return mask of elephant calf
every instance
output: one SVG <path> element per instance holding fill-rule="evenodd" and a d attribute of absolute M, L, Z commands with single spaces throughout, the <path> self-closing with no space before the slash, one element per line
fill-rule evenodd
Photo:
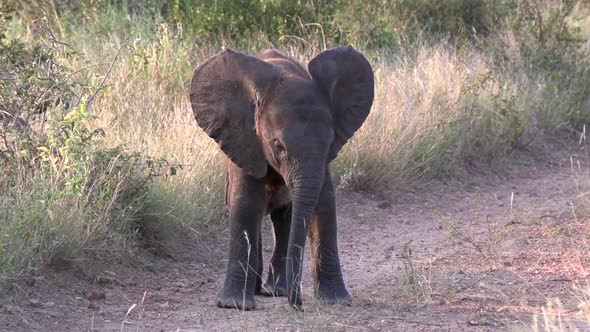
<path fill-rule="evenodd" d="M 226 157 L 226 198 L 231 226 L 229 257 L 224 285 L 217 297 L 217 306 L 247 310 L 255 308 L 254 294 L 287 296 L 291 306 L 298 310 L 302 309 L 301 285 L 302 262 L 307 236 L 311 244 L 311 266 L 316 297 L 323 303 L 351 304 L 351 298 L 344 284 L 338 253 L 334 187 L 328 165 L 368 116 L 374 97 L 374 78 L 371 66 L 364 56 L 351 47 L 340 47 L 324 51 L 309 62 L 307 71 L 295 61 L 274 50 L 268 50 L 255 57 L 227 50 L 209 58 L 195 70 L 191 83 L 190 98 L 195 118 L 199 126 L 216 141 Z M 275 245 L 266 282 L 262 285 L 261 221 L 267 212 L 271 216 L 275 237 Z"/>

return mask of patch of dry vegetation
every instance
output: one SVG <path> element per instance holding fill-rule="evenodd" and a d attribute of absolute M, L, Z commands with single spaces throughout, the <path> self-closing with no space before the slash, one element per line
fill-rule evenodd
<path fill-rule="evenodd" d="M 278 47 L 303 62 L 338 41 L 317 33 L 322 26 L 299 22 L 291 28 L 302 33 L 296 38 L 263 35 L 239 40 L 231 40 L 232 26 L 225 27 L 219 38 L 204 39 L 200 26 L 184 27 L 182 15 L 175 18 L 176 26 L 156 15 L 134 15 L 131 4 L 126 10 L 107 1 L 99 7 L 81 7 L 79 21 L 68 19 L 55 8 L 45 12 L 53 37 L 49 38 L 43 24 L 25 15 L 11 19 L 5 44 L 12 39 L 55 46 L 58 40 L 70 45 L 61 47 L 72 51 L 55 53 L 56 61 L 70 64 L 72 75 L 65 80 L 78 92 L 74 103 L 50 109 L 59 124 L 65 115 L 89 100 L 89 117 L 82 123 L 90 132 L 102 128 L 107 136 L 98 142 L 93 151 L 119 151 L 103 160 L 88 158 L 80 161 L 88 172 L 76 174 L 83 185 L 114 174 L 108 169 L 122 159 L 117 156 L 142 156 L 139 163 L 127 163 L 111 178 L 113 190 L 104 200 L 92 201 L 90 191 L 82 191 L 47 202 L 43 197 L 70 190 L 62 185 L 75 176 L 49 165 L 45 174 L 2 164 L 14 170 L 0 175 L 0 212 L 6 221 L 0 225 L 0 234 L 7 235 L 0 243 L 0 262 L 11 268 L 5 278 L 64 255 L 49 249 L 55 242 L 71 243 L 68 257 L 97 244 L 117 249 L 128 248 L 129 242 L 144 227 L 168 234 L 189 225 L 220 219 L 223 214 L 223 174 L 218 149 L 195 125 L 188 100 L 188 85 L 193 68 L 224 45 L 254 54 L 268 47 Z M 426 18 L 415 14 L 420 7 L 403 8 L 406 36 L 411 43 L 404 44 L 388 22 L 398 22 L 391 12 L 377 6 L 369 6 L 367 10 L 378 10 L 379 26 L 366 35 L 361 28 L 363 21 L 347 30 L 344 42 L 357 42 L 370 59 L 375 70 L 377 97 L 370 117 L 332 166 L 343 183 L 353 189 L 376 190 L 434 177 L 459 176 L 471 167 L 484 164 L 493 166 L 497 159 L 519 149 L 542 142 L 545 135 L 564 131 L 578 132 L 590 117 L 590 77 L 584 41 L 565 22 L 574 7 L 559 6 L 560 1 L 547 1 L 540 5 L 524 1 L 517 16 L 486 15 L 498 28 L 483 35 L 460 32 L 456 27 L 445 27 L 439 15 L 438 31 L 418 31 L 415 22 Z M 131 177 L 149 169 L 153 165 L 166 166 L 165 176 L 150 176 L 140 194 L 130 197 L 119 195 L 123 188 L 134 187 Z M 465 2 L 453 1 L 445 8 L 423 7 L 430 10 L 423 15 L 463 13 Z M 40 145 L 27 147 L 33 159 L 41 156 Z M 65 165 L 58 145 L 47 149 Z M 354 6 L 337 18 L 354 17 Z M 113 228 L 108 220 L 119 219 L 123 228 Z M 362 39 L 371 38 L 380 44 L 361 43 Z M 107 241 L 108 236 L 120 237 L 126 241 Z M 484 2 L 476 6 L 478 11 L 487 10 Z M 95 244 L 87 244 L 90 232 Z M 94 233 L 92 229 L 105 229 L 109 231 Z M 443 41 L 431 41 L 446 35 Z M 35 242 L 49 243 L 40 247 Z"/>

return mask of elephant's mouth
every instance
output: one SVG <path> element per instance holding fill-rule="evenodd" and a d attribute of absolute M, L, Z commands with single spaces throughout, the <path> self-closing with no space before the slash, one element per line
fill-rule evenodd
<path fill-rule="evenodd" d="M 268 172 L 266 176 L 265 189 L 266 192 L 269 197 L 267 212 L 272 212 L 272 210 L 284 207 L 291 203 L 291 195 L 290 191 L 286 185 L 281 175 L 270 166 Z"/>
<path fill-rule="evenodd" d="M 267 191 L 270 195 L 269 204 L 267 209 L 270 213 L 270 211 L 288 206 L 291 202 L 291 195 L 289 190 L 285 185 L 278 187 L 267 187 Z"/>

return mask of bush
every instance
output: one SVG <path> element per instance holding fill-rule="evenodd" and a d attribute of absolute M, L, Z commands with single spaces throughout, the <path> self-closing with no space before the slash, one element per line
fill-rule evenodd
<path fill-rule="evenodd" d="M 523 2 L 518 12 L 502 18 L 502 29 L 497 29 L 486 38 L 478 42 L 462 39 L 438 46 L 420 45 L 400 53 L 375 57 L 389 59 L 378 64 L 376 72 L 378 90 L 374 108 L 367 122 L 336 161 L 336 171 L 350 188 L 373 191 L 397 182 L 405 183 L 424 178 L 441 178 L 464 175 L 465 170 L 474 166 L 489 165 L 516 150 L 525 149 L 542 142 L 544 135 L 565 132 L 579 135 L 590 120 L 590 70 L 587 51 L 584 47 L 586 40 L 567 22 L 580 2 L 566 1 L 562 7 L 548 1 L 541 7 L 535 3 Z"/>
<path fill-rule="evenodd" d="M 566 0 L 558 3 L 548 2 L 540 4 L 536 2 L 522 2 L 519 13 L 508 22 L 519 43 L 519 57 L 524 70 L 536 72 L 540 75 L 546 76 L 549 92 L 560 96 L 561 101 L 553 112 L 562 116 L 561 120 L 579 131 L 590 121 L 590 73 L 588 63 L 588 51 L 583 48 L 587 38 L 580 35 L 580 29 L 573 27 L 569 19 L 573 14 L 574 10 L 581 10 L 582 3 L 574 0 Z"/>
<path fill-rule="evenodd" d="M 103 140 L 106 132 L 93 126 L 95 118 L 82 101 L 93 99 L 98 90 L 91 90 L 88 84 L 76 80 L 76 72 L 59 61 L 79 56 L 69 47 L 59 43 L 51 33 L 52 44 L 37 42 L 26 44 L 16 40 L 7 40 L 6 35 L 0 35 L 0 70 L 3 76 L 0 82 L 0 167 L 3 171 L 0 178 L 0 284 L 20 274 L 44 264 L 65 261 L 83 255 L 85 250 L 101 248 L 116 251 L 133 248 L 132 244 L 146 199 L 150 180 L 170 170 L 166 161 L 157 160 L 135 153 L 127 153 L 123 147 L 106 148 Z M 1 19 L 3 25 L 11 11 L 5 8 Z"/>
<path fill-rule="evenodd" d="M 73 1 L 66 1 L 57 6 L 60 12 L 87 19 L 102 10 L 125 13 L 133 17 L 149 18 L 155 22 L 164 22 L 193 39 L 199 45 L 208 44 L 213 41 L 217 43 L 231 43 L 245 49 L 259 39 L 265 40 L 268 45 L 283 46 L 294 44 L 305 47 L 323 47 L 331 45 L 352 44 L 360 48 L 393 47 L 427 38 L 435 42 L 445 37 L 486 35 L 495 28 L 501 16 L 516 8 L 515 1 L 492 2 L 481 0 L 451 0 L 447 1 L 413 0 L 388 1 L 384 0 L 361 1 L 325 0 L 308 0 L 295 2 L 284 0 L 221 0 L 213 1 L 179 0 L 164 2 L 149 0 L 99 0 L 90 6 Z"/>

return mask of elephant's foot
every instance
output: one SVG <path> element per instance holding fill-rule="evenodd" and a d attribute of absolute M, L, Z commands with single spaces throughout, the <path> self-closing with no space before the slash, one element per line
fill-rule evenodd
<path fill-rule="evenodd" d="M 256 307 L 255 301 L 253 295 L 245 295 L 244 297 L 243 288 L 237 289 L 224 289 L 218 294 L 216 303 L 218 307 L 223 308 L 227 308 L 243 310 L 247 311 L 250 310 L 254 310 Z"/>
<path fill-rule="evenodd" d="M 352 305 L 352 298 L 346 289 L 344 285 L 322 284 L 320 283 L 316 291 L 316 297 L 321 304 L 330 305 L 337 305 L 335 304 L 350 306 Z"/>
<path fill-rule="evenodd" d="M 285 278 L 281 276 L 275 276 L 269 273 L 268 278 L 266 282 L 262 287 L 259 294 L 267 296 L 281 296 L 279 297 L 287 296 L 287 288 Z"/>
<path fill-rule="evenodd" d="M 267 296 L 282 297 L 287 296 L 287 291 L 285 286 L 282 286 L 270 284 L 266 283 L 268 284 L 263 285 L 261 290 L 259 294 L 262 295 Z"/>
<path fill-rule="evenodd" d="M 291 307 L 295 310 L 299 312 L 303 312 L 304 310 L 303 309 L 302 292 L 300 287 L 297 287 L 297 289 L 293 289 L 289 292 L 288 290 L 288 301 Z"/>

